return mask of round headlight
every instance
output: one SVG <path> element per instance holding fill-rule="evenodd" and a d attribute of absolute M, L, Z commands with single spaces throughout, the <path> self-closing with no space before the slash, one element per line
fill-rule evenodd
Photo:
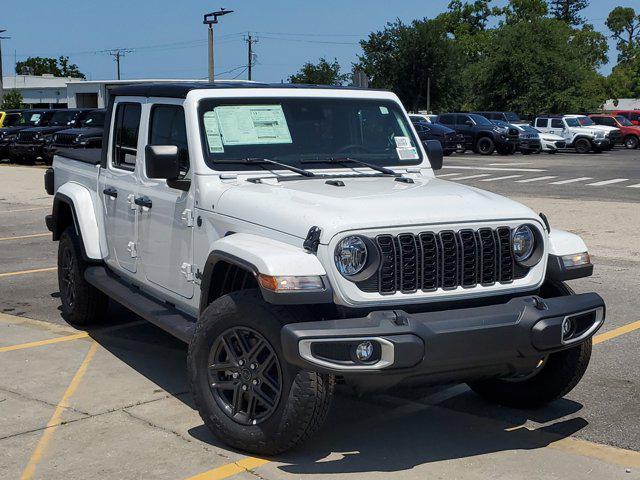
<path fill-rule="evenodd" d="M 355 236 L 348 236 L 341 240 L 336 247 L 334 255 L 334 259 L 337 269 L 343 276 L 348 277 L 354 276 L 363 270 L 367 262 L 368 251 L 365 243 L 362 238 Z"/>
<path fill-rule="evenodd" d="M 512 246 L 515 259 L 519 262 L 523 262 L 530 258 L 535 248 L 535 236 L 530 226 L 525 225 L 521 225 L 513 232 L 513 241 Z"/>

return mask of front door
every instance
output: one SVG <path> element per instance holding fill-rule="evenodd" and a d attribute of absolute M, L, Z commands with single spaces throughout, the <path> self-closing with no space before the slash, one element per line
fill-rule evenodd
<path fill-rule="evenodd" d="M 467 146 L 474 145 L 474 131 L 473 122 L 468 115 L 460 114 L 456 114 L 456 131 L 464 136 L 465 142 Z"/>
<path fill-rule="evenodd" d="M 150 99 L 148 144 L 153 145 L 174 145 L 178 147 L 182 182 L 171 183 L 171 187 L 165 180 L 147 178 L 145 172 L 141 171 L 139 193 L 149 206 L 142 208 L 139 214 L 139 237 L 141 262 L 148 281 L 186 298 L 191 298 L 194 293 L 194 284 L 195 268 L 192 264 L 193 200 L 188 188 L 188 180 L 191 174 L 190 169 L 184 109 L 179 101 L 172 103 L 168 99 L 157 100 L 163 103 L 155 103 Z"/>
<path fill-rule="evenodd" d="M 103 196 L 104 213 L 107 244 L 109 252 L 107 262 L 114 267 L 120 267 L 131 272 L 136 272 L 138 252 L 137 241 L 137 215 L 138 207 L 134 202 L 137 186 L 136 171 L 141 163 L 138 146 L 138 137 L 141 114 L 141 104 L 134 102 L 119 102 L 114 105 L 112 133 L 108 147 L 108 161 L 107 167 L 100 175 L 99 193 Z"/>

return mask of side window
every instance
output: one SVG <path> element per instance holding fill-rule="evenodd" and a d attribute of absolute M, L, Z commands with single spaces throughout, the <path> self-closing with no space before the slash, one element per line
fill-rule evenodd
<path fill-rule="evenodd" d="M 458 114 L 460 115 L 456 115 L 456 124 L 459 125 L 465 125 L 465 122 L 469 121 L 472 119 L 467 115 L 462 115 Z"/>
<path fill-rule="evenodd" d="M 130 170 L 134 170 L 136 162 L 138 136 L 139 130 L 141 111 L 141 105 L 137 103 L 118 103 L 116 111 L 114 127 L 113 150 L 112 164 L 116 168 Z"/>
<path fill-rule="evenodd" d="M 594 119 L 596 123 L 602 125 L 615 127 L 616 126 L 613 118 L 607 117 L 597 117 Z"/>
<path fill-rule="evenodd" d="M 178 146 L 181 178 L 185 176 L 189 170 L 189 159 L 186 128 L 184 111 L 181 106 L 173 105 L 155 105 L 152 109 L 151 114 L 149 140 L 149 145 L 173 145 Z"/>
<path fill-rule="evenodd" d="M 548 124 L 548 119 L 541 118 L 537 118 L 539 119 L 536 119 L 536 123 L 535 126 L 541 128 L 547 128 Z"/>
<path fill-rule="evenodd" d="M 639 121 L 640 119 L 640 114 L 636 113 L 630 113 L 629 115 L 629 119 L 633 121 Z"/>
<path fill-rule="evenodd" d="M 562 119 L 552 119 L 551 122 L 551 128 L 564 128 L 564 125 Z"/>
<path fill-rule="evenodd" d="M 438 118 L 438 123 L 444 124 L 447 125 L 454 125 L 455 123 L 455 119 L 454 115 L 446 114 L 444 115 L 440 115 Z"/>

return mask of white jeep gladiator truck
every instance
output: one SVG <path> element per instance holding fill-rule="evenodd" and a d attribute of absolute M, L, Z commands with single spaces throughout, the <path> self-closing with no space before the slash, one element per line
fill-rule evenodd
<path fill-rule="evenodd" d="M 60 151 L 45 175 L 45 187 L 53 197 L 53 211 L 45 220 L 59 246 L 58 271 L 63 317 L 78 326 L 104 319 L 109 298 L 188 343 L 188 374 L 195 403 L 205 424 L 223 441 L 236 448 L 260 454 L 276 454 L 297 445 L 319 428 L 327 414 L 336 380 L 353 385 L 360 393 L 399 385 L 467 382 L 474 391 L 490 400 L 517 407 L 539 406 L 565 395 L 581 380 L 590 358 L 593 335 L 604 322 L 605 304 L 597 293 L 574 294 L 564 281 L 590 275 L 593 269 L 585 244 L 578 236 L 550 227 L 545 216 L 498 195 L 438 178 L 433 173 L 443 165 L 438 141 L 423 146 L 398 98 L 391 92 L 342 88 L 222 82 L 211 84 L 140 84 L 112 89 L 102 150 Z"/>
<path fill-rule="evenodd" d="M 567 115 L 569 116 L 541 116 L 536 118 L 533 124 L 535 128 L 543 134 L 547 133 L 557 135 L 563 138 L 566 143 L 566 147 L 574 148 L 577 153 L 585 154 L 591 151 L 598 152 L 612 148 L 614 144 L 610 137 L 611 132 L 603 128 L 582 125 L 579 119 L 575 116 Z"/>

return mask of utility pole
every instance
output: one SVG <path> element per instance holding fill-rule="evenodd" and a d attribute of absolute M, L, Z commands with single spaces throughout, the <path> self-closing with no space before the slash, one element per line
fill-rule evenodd
<path fill-rule="evenodd" d="M 12 37 L 2 36 L 0 35 L 0 106 L 2 105 L 4 96 L 3 78 L 2 59 L 2 54 L 1 41 L 5 39 L 9 39 Z M 4 33 L 7 29 L 2 29 L 1 31 L 0 29 L 0 34 Z"/>
<path fill-rule="evenodd" d="M 214 38 L 213 25 L 218 23 L 218 17 L 231 13 L 233 13 L 233 10 L 226 10 L 222 8 L 218 11 L 204 14 L 203 24 L 208 25 L 208 79 L 211 84 L 215 81 L 214 58 Z"/>
<path fill-rule="evenodd" d="M 248 69 L 248 80 L 251 81 L 252 79 L 252 68 L 254 63 L 254 59 L 255 55 L 252 50 L 252 45 L 258 42 L 258 38 L 253 38 L 249 32 L 246 38 L 245 36 L 245 40 L 248 45 L 248 61 L 247 65 Z"/>
<path fill-rule="evenodd" d="M 431 78 L 429 75 L 427 83 L 427 113 L 431 114 Z"/>
<path fill-rule="evenodd" d="M 134 52 L 134 50 L 132 49 L 120 48 L 104 51 L 113 57 L 117 65 L 117 80 L 121 80 L 120 67 L 120 58 L 126 56 L 126 54 Z"/>

